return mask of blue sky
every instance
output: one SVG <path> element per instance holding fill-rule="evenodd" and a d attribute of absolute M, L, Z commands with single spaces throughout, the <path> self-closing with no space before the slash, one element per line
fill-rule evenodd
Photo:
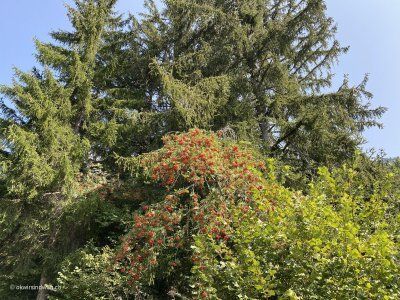
<path fill-rule="evenodd" d="M 384 149 L 388 156 L 400 156 L 400 32 L 400 0 L 327 0 L 328 15 L 332 17 L 338 25 L 338 33 L 337 37 L 342 44 L 350 46 L 350 51 L 341 57 L 339 64 L 335 69 L 336 77 L 336 87 L 343 74 L 349 74 L 350 81 L 355 84 L 361 81 L 365 73 L 369 73 L 370 79 L 367 87 L 375 95 L 371 104 L 385 106 L 388 110 L 381 120 L 384 125 L 384 130 L 374 129 L 369 130 L 364 134 L 368 142 L 367 147 L 373 147 L 377 149 Z"/>
<path fill-rule="evenodd" d="M 371 77 L 367 88 L 374 94 L 373 105 L 382 105 L 389 109 L 381 120 L 385 127 L 383 130 L 372 129 L 366 132 L 365 136 L 368 141 L 367 147 L 382 149 L 391 157 L 400 156 L 400 38 L 400 0 L 326 0 L 329 15 L 338 23 L 338 33 L 337 37 L 343 45 L 350 45 L 350 52 L 340 58 L 339 64 L 335 67 L 334 71 L 337 75 L 334 82 L 334 87 L 339 86 L 344 74 L 348 74 L 351 83 L 358 84 L 367 72 Z M 10 84 L 13 72 L 13 65 L 25 71 L 30 70 L 35 64 L 33 41 L 34 36 L 43 41 L 49 41 L 48 32 L 53 30 L 70 28 L 63 3 L 69 3 L 73 1 L 53 0 L 6 0 L 1 2 L 0 19 L 0 84 Z M 142 0 L 118 0 L 117 9 L 121 12 L 129 11 L 136 13 L 142 10 Z"/>

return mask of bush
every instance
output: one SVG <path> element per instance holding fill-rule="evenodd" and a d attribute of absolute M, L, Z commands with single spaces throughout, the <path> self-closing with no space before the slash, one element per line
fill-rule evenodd
<path fill-rule="evenodd" d="M 57 289 L 52 294 L 49 299 L 130 299 L 134 294 L 127 288 L 126 279 L 118 272 L 114 270 L 114 266 L 110 262 L 115 253 L 108 247 L 101 248 L 101 252 L 90 246 L 83 249 L 78 251 L 66 259 L 63 263 L 57 279 L 56 285 Z"/>
<path fill-rule="evenodd" d="M 277 180 L 289 170 L 276 170 L 273 160 L 267 160 L 267 167 L 248 144 L 237 144 L 219 139 L 217 135 L 195 129 L 183 134 L 175 134 L 165 137 L 163 149 L 134 158 L 120 159 L 120 163 L 139 176 L 151 191 L 159 190 L 133 214 L 131 225 L 115 251 L 105 247 L 102 253 L 95 255 L 82 252 L 78 259 L 65 262 L 58 281 L 62 288 L 58 294 L 61 299 L 109 299 L 116 296 L 137 299 L 165 299 L 172 297 L 188 299 L 400 299 L 399 213 L 392 172 L 387 174 L 367 188 L 356 166 L 352 168 L 346 167 L 329 172 L 327 168 L 320 168 L 318 177 L 304 192 L 296 192 L 285 187 Z"/>

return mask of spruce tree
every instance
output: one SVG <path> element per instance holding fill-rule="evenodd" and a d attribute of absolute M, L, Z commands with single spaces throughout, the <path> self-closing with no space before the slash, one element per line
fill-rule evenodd
<path fill-rule="evenodd" d="M 286 162 L 306 170 L 314 169 L 310 165 L 338 165 L 351 157 L 363 140 L 361 134 L 366 127 L 381 125 L 376 121 L 386 109 L 380 107 L 372 109 L 369 102 L 372 95 L 366 90 L 366 79 L 358 86 L 350 86 L 345 78 L 339 90 L 328 92 L 332 78 L 331 67 L 348 48 L 340 46 L 335 37 L 336 27 L 333 20 L 327 16 L 324 1 L 320 0 L 277 0 L 225 1 L 205 0 L 165 0 L 162 8 L 158 8 L 154 1 L 146 1 L 147 11 L 140 21 L 131 16 L 130 29 L 123 34 L 117 33 L 123 47 L 114 50 L 113 61 L 118 60 L 121 67 L 110 78 L 108 86 L 124 90 L 139 91 L 147 104 L 143 109 L 158 114 L 159 122 L 158 132 L 183 130 L 194 125 L 209 129 L 232 128 L 240 138 L 251 140 L 259 144 L 269 154 L 283 158 Z"/>
<path fill-rule="evenodd" d="M 73 32 L 58 31 L 51 34 L 56 42 L 47 44 L 36 41 L 37 57 L 42 67 L 26 73 L 16 69 L 12 86 L 2 86 L 1 91 L 6 100 L 1 103 L 2 114 L 0 119 L 2 147 L 1 162 L 1 213 L 0 258 L 2 288 L 8 289 L 9 284 L 24 281 L 31 284 L 45 284 L 51 282 L 60 259 L 82 243 L 73 231 L 66 230 L 60 222 L 70 201 L 85 201 L 85 198 L 76 198 L 76 190 L 78 183 L 77 175 L 85 169 L 96 156 L 94 152 L 94 137 L 103 136 L 106 130 L 100 128 L 96 136 L 94 128 L 102 127 L 94 124 L 101 118 L 96 115 L 96 104 L 102 101 L 101 91 L 97 91 L 93 83 L 98 56 L 107 28 L 118 19 L 112 19 L 112 10 L 115 0 L 75 0 L 75 8 L 68 6 L 68 16 L 74 28 Z M 46 299 L 47 290 L 38 290 L 37 299 Z M 19 297 L 5 293 L 4 297 Z"/>

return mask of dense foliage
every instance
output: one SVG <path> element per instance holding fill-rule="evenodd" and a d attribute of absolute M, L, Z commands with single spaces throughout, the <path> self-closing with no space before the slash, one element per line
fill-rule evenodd
<path fill-rule="evenodd" d="M 12 86 L 1 86 L 0 125 L 0 299 L 194 299 L 400 299 L 400 166 L 399 162 L 361 151 L 363 129 L 380 125 L 377 120 L 386 109 L 370 107 L 372 95 L 366 90 L 366 79 L 357 86 L 350 86 L 346 79 L 338 90 L 329 92 L 332 75 L 329 69 L 345 50 L 335 38 L 336 26 L 326 14 L 324 0 L 164 0 L 161 7 L 151 0 L 145 1 L 146 11 L 141 17 L 116 15 L 113 10 L 116 0 L 75 0 L 75 7 L 68 7 L 68 15 L 74 30 L 52 32 L 53 44 L 36 41 L 38 66 L 27 72 L 16 70 Z M 38 290 L 11 290 L 10 285 L 32 286 L 40 284 L 49 288 Z"/>
<path fill-rule="evenodd" d="M 230 142 L 218 140 L 215 135 L 192 129 L 188 134 L 166 136 L 164 148 L 135 159 L 124 160 L 124 164 L 141 173 L 148 184 L 160 184 L 163 191 L 141 207 L 132 217 L 131 226 L 111 255 L 108 248 L 96 256 L 86 253 L 78 269 L 69 263 L 59 275 L 58 280 L 62 287 L 57 299 L 68 299 L 85 291 L 89 299 L 106 295 L 111 298 L 112 293 L 123 296 L 122 287 L 134 298 L 162 299 L 168 295 L 186 299 L 259 299 L 271 298 L 288 299 L 397 299 L 400 292 L 399 206 L 389 198 L 393 173 L 377 182 L 371 194 L 366 195 L 365 186 L 356 170 L 358 161 L 351 167 L 344 167 L 331 173 L 325 168 L 319 169 L 319 175 L 307 190 L 307 195 L 287 189 L 278 182 L 272 160 L 266 167 L 260 164 L 246 145 L 237 146 Z M 91 282 L 103 282 L 110 279 L 116 286 L 107 285 L 107 289 L 99 289 L 98 285 L 91 286 Z M 93 268 L 97 264 L 103 264 L 104 268 Z M 109 263 L 104 265 L 105 254 Z"/>

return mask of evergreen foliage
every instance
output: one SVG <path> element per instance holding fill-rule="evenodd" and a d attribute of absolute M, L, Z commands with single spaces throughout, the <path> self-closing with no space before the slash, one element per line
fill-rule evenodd
<path fill-rule="evenodd" d="M 335 38 L 336 29 L 332 19 L 326 16 L 324 1 L 272 1 L 268 0 L 236 1 L 175 1 L 164 1 L 164 8 L 160 11 L 153 1 L 146 1 L 148 11 L 139 22 L 132 16 L 130 31 L 120 38 L 129 43 L 114 53 L 123 66 L 126 61 L 130 66 L 121 69 L 113 81 L 113 87 L 117 86 L 123 89 L 144 89 L 142 97 L 148 99 L 149 107 L 161 113 L 165 119 L 160 130 L 184 130 L 193 125 L 203 128 L 216 130 L 228 127 L 235 129 L 240 137 L 252 140 L 264 148 L 265 152 L 283 158 L 287 163 L 300 167 L 302 171 L 312 169 L 311 164 L 338 166 L 351 156 L 362 141 L 361 132 L 367 127 L 379 125 L 375 120 L 384 112 L 384 108 L 371 109 L 368 101 L 371 96 L 365 86 L 367 78 L 358 86 L 350 86 L 345 78 L 342 86 L 335 92 L 323 93 L 330 87 L 332 75 L 330 69 L 339 56 L 346 51 Z M 206 103 L 209 98 L 214 104 L 205 109 L 202 117 L 207 119 L 194 122 L 193 117 Z M 196 97 L 197 86 L 205 82 L 210 88 L 200 93 L 202 100 Z M 183 116 L 183 122 L 177 123 L 174 117 L 171 121 L 170 114 Z M 214 88 L 222 84 L 219 95 L 215 95 Z M 119 78 L 131 78 L 127 83 Z M 147 68 L 142 68 L 143 60 Z M 136 59 L 140 61 L 135 68 Z M 221 83 L 221 76 L 226 79 Z"/>
<path fill-rule="evenodd" d="M 36 42 L 38 66 L 27 72 L 16 69 L 12 86 L 1 86 L 0 121 L 0 299 L 17 299 L 185 299 L 396 299 L 400 298 L 399 275 L 400 168 L 398 163 L 361 151 L 362 133 L 367 127 L 380 126 L 378 119 L 386 109 L 371 107 L 366 77 L 358 86 L 351 86 L 345 77 L 339 90 L 331 90 L 332 66 L 347 49 L 335 39 L 336 25 L 327 15 L 324 0 L 164 0 L 160 7 L 152 0 L 144 0 L 146 12 L 139 17 L 118 15 L 112 10 L 117 0 L 75 0 L 73 6 L 67 8 L 73 31 L 52 31 L 53 43 Z M 61 290 L 15 291 L 9 289 L 10 284 L 33 285 L 58 284 Z"/>
<path fill-rule="evenodd" d="M 11 107 L 2 102 L 1 136 L 3 148 L 2 175 L 4 189 L 2 193 L 2 227 L 7 229 L 1 233 L 1 268 L 7 272 L 14 272 L 16 277 L 29 275 L 39 277 L 41 284 L 47 283 L 52 277 L 61 258 L 59 252 L 67 251 L 71 247 L 62 248 L 67 244 L 79 246 L 79 241 L 68 241 L 69 236 L 59 236 L 60 226 L 58 222 L 64 213 L 64 207 L 78 184 L 77 175 L 95 154 L 91 150 L 92 146 L 89 135 L 85 133 L 92 119 L 94 104 L 93 83 L 96 55 L 101 44 L 101 34 L 111 13 L 111 7 L 115 1 L 75 1 L 76 9 L 69 7 L 69 17 L 75 29 L 74 33 L 59 32 L 51 34 L 60 45 L 44 44 L 37 41 L 38 61 L 44 66 L 42 71 L 35 69 L 28 74 L 18 70 L 12 87 L 1 87 L 1 91 L 12 103 Z M 59 239 L 68 239 L 63 244 Z"/>

